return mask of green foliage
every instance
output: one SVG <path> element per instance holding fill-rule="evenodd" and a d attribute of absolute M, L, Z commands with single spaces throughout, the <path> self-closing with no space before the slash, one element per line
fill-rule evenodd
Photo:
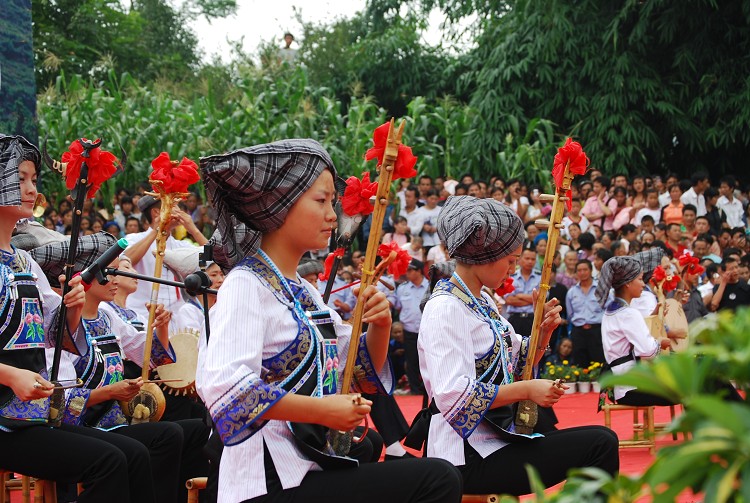
<path fill-rule="evenodd" d="M 686 175 L 702 166 L 717 172 L 734 172 L 743 164 L 750 146 L 750 48 L 750 4 L 743 2 L 632 0 L 621 2 L 540 0 L 422 0 L 425 10 L 437 5 L 454 21 L 476 14 L 478 33 L 475 49 L 462 57 L 467 69 L 459 80 L 459 92 L 469 92 L 476 113 L 474 129 L 480 133 L 470 139 L 475 150 L 490 152 L 502 149 L 502 141 L 514 119 L 524 125 L 534 117 L 545 117 L 558 125 L 558 131 L 573 133 L 581 140 L 594 165 L 609 173 L 662 172 L 666 169 Z M 375 2 L 388 6 L 393 2 Z"/>
<path fill-rule="evenodd" d="M 36 126 L 34 122 L 36 111 L 35 83 L 34 79 L 31 22 L 31 2 L 27 0 L 9 0 L 3 4 L 2 14 L 0 18 L 0 133 L 9 134 L 21 134 L 36 142 Z"/>

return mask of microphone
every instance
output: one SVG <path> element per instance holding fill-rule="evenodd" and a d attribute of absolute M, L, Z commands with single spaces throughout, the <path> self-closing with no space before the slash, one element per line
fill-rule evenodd
<path fill-rule="evenodd" d="M 103 253 L 88 267 L 81 272 L 82 283 L 89 286 L 96 280 L 101 284 L 107 284 L 102 271 L 128 247 L 128 242 L 126 238 L 121 238 L 112 246 Z"/>

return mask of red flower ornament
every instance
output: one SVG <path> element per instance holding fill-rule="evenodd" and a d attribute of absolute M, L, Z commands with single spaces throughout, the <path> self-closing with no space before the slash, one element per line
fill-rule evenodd
<path fill-rule="evenodd" d="M 574 141 L 570 138 L 567 138 L 565 145 L 559 149 L 554 158 L 554 163 L 552 173 L 556 187 L 559 189 L 563 184 L 564 175 L 566 164 L 570 173 L 577 175 L 584 175 L 589 164 L 589 160 L 579 143 Z M 566 205 L 569 211 L 572 206 L 572 192 L 569 188 L 566 193 L 567 200 Z"/>
<path fill-rule="evenodd" d="M 341 247 L 328 254 L 328 255 L 324 262 L 324 273 L 319 273 L 318 278 L 321 281 L 327 281 L 330 277 L 334 260 L 337 257 L 341 258 L 344 256 L 345 250 L 343 247 Z"/>
<path fill-rule="evenodd" d="M 411 147 L 401 144 L 398 146 L 398 155 L 395 164 L 392 179 L 394 181 L 401 178 L 413 178 L 417 173 L 414 167 L 418 158 L 413 155 Z M 373 136 L 373 140 L 374 146 L 367 151 L 365 155 L 366 160 L 378 159 L 378 166 L 382 164 L 385 152 L 385 148 L 387 143 L 388 133 L 390 123 L 386 122 L 375 130 Z"/>
<path fill-rule="evenodd" d="M 705 270 L 700 264 L 700 260 L 696 257 L 688 253 L 684 253 L 683 255 L 679 257 L 679 264 L 682 268 L 683 271 L 688 273 L 692 275 L 698 275 L 702 274 Z"/>
<path fill-rule="evenodd" d="M 349 177 L 346 181 L 347 186 L 341 201 L 343 210 L 347 215 L 352 216 L 359 214 L 364 216 L 373 212 L 374 208 L 369 199 L 377 194 L 378 186 L 378 182 L 370 182 L 370 176 L 369 172 L 364 172 L 361 182 L 357 177 L 353 176 Z"/>
<path fill-rule="evenodd" d="M 199 181 L 200 177 L 197 170 L 198 168 L 195 162 L 185 157 L 179 162 L 170 160 L 168 153 L 163 152 L 151 162 L 153 170 L 149 178 L 155 191 L 166 193 L 184 193 L 188 191 L 188 186 Z M 162 183 L 158 184 L 154 184 L 155 181 Z M 162 185 L 160 190 L 157 185 Z"/>
<path fill-rule="evenodd" d="M 412 259 L 408 252 L 400 247 L 395 241 L 387 244 L 381 244 L 378 248 L 377 255 L 383 258 L 388 258 L 392 251 L 397 253 L 396 259 L 388 266 L 388 273 L 392 275 L 394 279 L 396 279 L 405 274 Z"/>
<path fill-rule="evenodd" d="M 669 292 L 674 290 L 677 286 L 680 280 L 680 278 L 677 274 L 667 275 L 665 271 L 661 266 L 657 266 L 653 274 L 651 282 L 658 287 L 661 282 L 661 286 L 664 292 Z"/>
<path fill-rule="evenodd" d="M 76 140 L 70 144 L 68 151 L 63 154 L 61 159 L 62 163 L 68 163 L 65 174 L 66 186 L 70 191 L 75 187 L 80 175 L 82 164 L 85 161 L 88 167 L 88 172 L 86 183 L 88 187 L 87 198 L 93 198 L 95 194 L 103 183 L 113 176 L 117 171 L 119 162 L 113 154 L 98 147 L 91 149 L 88 158 L 83 158 L 84 149 L 80 141 Z M 83 141 L 88 142 L 87 138 L 82 138 Z"/>
<path fill-rule="evenodd" d="M 504 296 L 511 293 L 515 290 L 513 283 L 513 278 L 508 277 L 501 286 L 494 291 L 500 296 Z"/>

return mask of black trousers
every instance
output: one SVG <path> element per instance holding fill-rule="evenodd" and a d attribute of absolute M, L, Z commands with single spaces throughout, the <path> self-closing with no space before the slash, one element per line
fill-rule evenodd
<path fill-rule="evenodd" d="M 397 460 L 386 463 L 365 463 L 354 469 L 309 472 L 298 487 L 284 490 L 282 486 L 267 448 L 263 448 L 268 494 L 248 500 L 244 503 L 329 503 L 334 500 L 341 499 L 341 495 L 349 495 L 348 499 L 362 503 L 457 503 L 461 501 L 462 486 L 460 473 L 453 465 L 443 460 L 434 458 Z"/>
<path fill-rule="evenodd" d="M 614 475 L 619 469 L 618 438 L 612 430 L 601 426 L 584 426 L 545 433 L 545 438 L 540 438 L 527 442 L 512 443 L 494 452 L 484 459 L 468 446 L 466 464 L 458 468 L 463 476 L 465 494 L 478 494 L 499 493 L 517 495 L 528 494 L 531 490 L 525 468 L 526 463 L 532 465 L 538 472 L 545 486 L 549 487 L 566 479 L 568 470 L 575 467 L 596 467 Z"/>
<path fill-rule="evenodd" d="M 77 498 L 78 503 L 95 503 L 104 501 L 112 503 L 128 503 L 132 501 L 154 501 L 153 494 L 131 494 L 131 488 L 138 490 L 137 484 L 150 477 L 148 453 L 146 449 L 135 448 L 131 457 L 106 438 L 112 434 L 83 427 L 64 425 L 58 428 L 35 426 L 10 432 L 0 432 L 0 468 L 42 479 L 74 483 L 81 482 L 84 490 Z M 136 441 L 130 441 L 141 447 Z"/>
<path fill-rule="evenodd" d="M 411 389 L 411 394 L 415 394 L 422 395 L 426 399 L 426 394 L 424 384 L 421 377 L 417 344 L 418 333 L 408 331 L 404 330 L 404 345 L 406 361 L 406 373 Z"/>
<path fill-rule="evenodd" d="M 513 313 L 508 316 L 508 321 L 514 328 L 515 332 L 523 336 L 530 336 L 532 331 L 533 325 L 533 313 Z"/>
<path fill-rule="evenodd" d="M 591 362 L 598 362 L 603 364 L 605 361 L 602 342 L 601 328 L 601 324 L 593 324 L 589 325 L 577 326 L 572 327 L 571 336 L 573 347 L 571 358 L 574 365 L 585 368 L 589 366 Z M 588 326 L 590 328 L 583 328 Z"/>
<path fill-rule="evenodd" d="M 375 427 L 380 434 L 386 446 L 396 443 L 403 439 L 408 431 L 409 426 L 394 397 L 390 395 L 363 395 L 373 402 L 370 413 L 370 417 Z"/>

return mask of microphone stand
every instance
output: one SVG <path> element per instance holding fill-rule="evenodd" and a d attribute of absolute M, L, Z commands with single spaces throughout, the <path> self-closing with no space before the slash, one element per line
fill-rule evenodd
<path fill-rule="evenodd" d="M 195 297 L 199 294 L 218 294 L 217 290 L 211 289 L 206 286 L 204 286 L 202 280 L 200 284 L 197 288 L 186 284 L 191 282 L 187 281 L 191 276 L 200 276 L 202 272 L 193 273 L 186 278 L 186 282 L 177 282 L 134 273 L 127 272 L 112 268 L 105 268 L 102 273 L 102 276 L 123 276 L 160 284 L 182 288 Z M 101 281 L 97 278 L 100 284 L 106 284 L 108 280 Z"/>

